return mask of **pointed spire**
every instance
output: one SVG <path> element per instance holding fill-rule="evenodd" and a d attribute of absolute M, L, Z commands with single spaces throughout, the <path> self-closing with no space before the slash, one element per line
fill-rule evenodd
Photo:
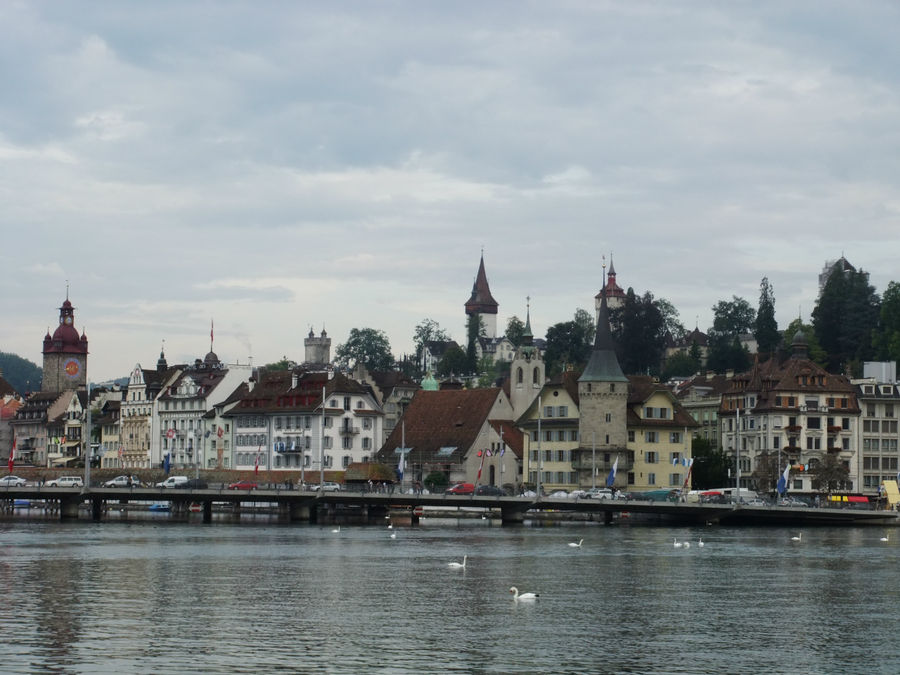
<path fill-rule="evenodd" d="M 616 357 L 614 344 L 610 328 L 605 289 L 601 293 L 601 303 L 599 309 L 593 350 L 590 359 L 578 382 L 602 381 L 611 382 L 624 382 L 628 381 L 623 373 Z"/>
<path fill-rule="evenodd" d="M 530 296 L 527 296 L 526 299 L 527 303 L 526 316 L 526 322 L 523 333 L 523 343 L 527 344 L 531 344 L 533 341 L 533 334 L 532 329 L 530 323 Z"/>
<path fill-rule="evenodd" d="M 480 259 L 479 268 L 474 282 L 471 296 L 465 306 L 467 314 L 476 313 L 497 313 L 498 303 L 493 297 L 491 293 L 486 275 L 484 263 L 483 252 Z"/>

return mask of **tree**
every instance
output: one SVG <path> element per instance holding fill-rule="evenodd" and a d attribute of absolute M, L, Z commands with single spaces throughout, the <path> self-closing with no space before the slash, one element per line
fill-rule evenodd
<path fill-rule="evenodd" d="M 880 308 L 880 299 L 868 282 L 868 276 L 863 270 L 835 272 L 830 275 L 813 311 L 813 325 L 815 334 L 827 355 L 826 368 L 831 372 L 839 373 L 848 370 L 858 369 L 860 362 L 873 358 L 872 335 L 878 323 Z"/>
<path fill-rule="evenodd" d="M 284 355 L 281 360 L 263 366 L 263 370 L 271 372 L 284 371 L 290 370 L 296 366 L 296 363 L 290 360 Z"/>
<path fill-rule="evenodd" d="M 705 489 L 722 487 L 728 484 L 728 469 L 731 465 L 731 461 L 721 449 L 714 448 L 709 440 L 695 435 L 692 440 L 691 453 L 694 460 L 691 471 L 692 475 L 692 489 Z"/>
<path fill-rule="evenodd" d="M 900 284 L 891 280 L 882 297 L 879 319 L 878 324 L 873 334 L 873 347 L 876 359 L 887 361 L 891 360 L 900 362 Z"/>
<path fill-rule="evenodd" d="M 420 374 L 424 373 L 425 353 L 425 349 L 428 342 L 437 341 L 449 341 L 449 336 L 445 330 L 434 320 L 427 318 L 422 320 L 416 327 L 414 331 L 414 345 L 416 352 L 416 366 Z"/>
<path fill-rule="evenodd" d="M 750 333 L 754 327 L 756 314 L 748 301 L 735 295 L 731 301 L 720 301 L 713 306 L 714 318 L 713 328 L 708 332 L 708 350 L 707 368 L 720 373 L 730 370 L 737 372 L 748 370 L 750 363 L 749 354 L 740 341 L 741 335 Z"/>
<path fill-rule="evenodd" d="M 672 303 L 666 299 L 662 298 L 658 298 L 654 301 L 663 318 L 665 329 L 674 340 L 681 340 L 686 336 L 687 332 L 684 326 L 679 320 L 679 313 Z"/>
<path fill-rule="evenodd" d="M 659 374 L 665 350 L 666 336 L 666 329 L 664 317 L 650 291 L 639 297 L 629 288 L 622 306 L 612 311 L 610 319 L 612 333 L 620 366 L 625 374 Z"/>
<path fill-rule="evenodd" d="M 438 363 L 436 367 L 436 374 L 440 377 L 447 377 L 454 374 L 458 375 L 470 372 L 468 368 L 468 361 L 467 354 L 459 347 L 455 345 L 447 349 Z"/>
<path fill-rule="evenodd" d="M 549 327 L 546 334 L 546 348 L 544 356 L 547 374 L 552 375 L 562 373 L 568 365 L 577 368 L 583 366 L 587 361 L 590 355 L 592 345 L 586 338 L 584 326 L 573 320 L 555 324 Z"/>
<path fill-rule="evenodd" d="M 392 355 L 388 338 L 383 331 L 370 328 L 353 328 L 350 333 L 347 342 L 338 346 L 335 352 L 335 362 L 342 367 L 351 367 L 361 363 L 370 371 L 385 371 L 392 370 L 394 366 L 394 359 Z"/>
<path fill-rule="evenodd" d="M 516 316 L 511 316 L 507 322 L 506 337 L 515 348 L 522 344 L 522 340 L 525 328 L 525 324 Z"/>
<path fill-rule="evenodd" d="M 810 467 L 810 472 L 812 476 L 812 489 L 823 492 L 832 492 L 838 490 L 843 490 L 849 488 L 849 468 L 835 455 L 828 452 L 823 459 Z"/>
<path fill-rule="evenodd" d="M 583 332 L 585 342 L 590 345 L 592 345 L 594 341 L 596 328 L 596 322 L 593 315 L 589 312 L 579 307 L 575 312 L 573 320 L 580 327 Z"/>
<path fill-rule="evenodd" d="M 752 473 L 752 477 L 757 491 L 765 493 L 775 493 L 776 489 L 777 483 L 783 472 L 784 466 L 781 462 L 787 462 L 787 455 L 782 455 L 780 459 L 777 451 L 763 451 L 757 459 L 755 469 Z"/>
<path fill-rule="evenodd" d="M 665 364 L 661 377 L 664 382 L 674 377 L 684 377 L 693 375 L 699 371 L 700 365 L 700 360 L 689 353 L 682 350 L 667 358 Z"/>
<path fill-rule="evenodd" d="M 757 342 L 759 352 L 770 354 L 776 351 L 781 338 L 775 316 L 775 304 L 774 293 L 767 277 L 763 277 L 760 286 L 760 298 L 754 326 L 754 336 Z"/>
<path fill-rule="evenodd" d="M 0 352 L 0 372 L 4 378 L 16 392 L 23 396 L 35 391 L 40 391 L 42 382 L 42 369 L 32 362 L 17 355 L 10 353 Z"/>

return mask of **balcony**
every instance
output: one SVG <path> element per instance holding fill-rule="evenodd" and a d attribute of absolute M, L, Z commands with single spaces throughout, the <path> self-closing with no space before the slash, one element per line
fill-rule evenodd
<path fill-rule="evenodd" d="M 845 430 L 840 426 L 829 426 L 828 425 L 827 430 L 829 434 L 835 434 L 840 433 Z"/>
<path fill-rule="evenodd" d="M 360 433 L 360 429 L 358 426 L 346 425 L 341 425 L 339 428 L 339 435 L 356 435 Z"/>
<path fill-rule="evenodd" d="M 784 427 L 785 431 L 789 433 L 799 433 L 802 429 L 803 427 L 799 425 L 791 425 Z"/>

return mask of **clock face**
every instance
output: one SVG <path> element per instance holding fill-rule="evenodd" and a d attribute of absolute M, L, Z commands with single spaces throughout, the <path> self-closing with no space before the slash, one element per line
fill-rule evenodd
<path fill-rule="evenodd" d="M 81 362 L 76 358 L 69 358 L 64 362 L 63 367 L 65 376 L 70 379 L 75 379 L 81 374 Z"/>

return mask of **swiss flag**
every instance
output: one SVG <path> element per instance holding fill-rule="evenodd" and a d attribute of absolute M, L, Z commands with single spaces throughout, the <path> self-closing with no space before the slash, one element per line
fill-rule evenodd
<path fill-rule="evenodd" d="M 8 463 L 8 467 L 9 473 L 12 473 L 14 468 L 14 455 L 16 448 L 17 442 L 17 438 L 14 437 L 12 448 L 10 452 Z"/>

